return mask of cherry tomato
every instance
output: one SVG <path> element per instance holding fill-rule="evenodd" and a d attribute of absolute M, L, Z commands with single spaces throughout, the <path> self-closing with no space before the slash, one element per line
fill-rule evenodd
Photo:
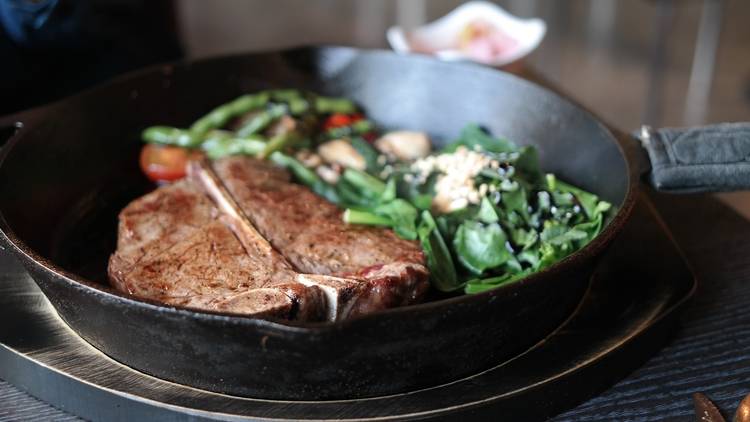
<path fill-rule="evenodd" d="M 334 113 L 326 119 L 323 125 L 324 130 L 328 130 L 328 129 L 340 127 L 347 126 L 351 123 L 351 119 L 349 115 L 338 113 Z"/>
<path fill-rule="evenodd" d="M 151 144 L 147 144 L 142 149 L 140 157 L 140 165 L 142 170 L 149 179 L 153 181 L 173 181 L 183 178 L 186 174 L 186 167 L 192 153 L 188 150 L 180 147 Z"/>
<path fill-rule="evenodd" d="M 355 122 L 364 119 L 363 115 L 359 113 L 355 113 L 350 115 L 339 113 L 334 113 L 328 117 L 325 121 L 323 125 L 323 129 L 326 130 L 334 128 L 349 126 Z"/>

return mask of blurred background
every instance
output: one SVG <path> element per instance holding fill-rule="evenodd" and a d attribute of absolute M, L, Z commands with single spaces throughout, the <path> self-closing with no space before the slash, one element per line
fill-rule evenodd
<path fill-rule="evenodd" d="M 547 22 L 548 32 L 541 46 L 528 59 L 530 66 L 611 123 L 623 129 L 637 128 L 643 122 L 655 125 L 691 125 L 724 120 L 750 120 L 750 2 L 742 0 L 507 0 L 495 2 L 517 16 L 542 18 Z M 393 24 L 411 27 L 433 20 L 447 13 L 463 2 L 444 0 L 358 1 L 320 0 L 302 3 L 292 0 L 267 2 L 239 1 L 204 2 L 199 0 L 179 2 L 179 20 L 185 54 L 192 57 L 310 43 L 331 43 L 386 48 L 385 30 Z M 688 105 L 688 95 L 703 104 Z"/>
<path fill-rule="evenodd" d="M 385 32 L 392 24 L 411 28 L 444 15 L 464 2 L 447 0 L 273 0 L 173 0 L 94 0 L 83 2 L 60 0 L 0 0 L 0 52 L 3 58 L 0 98 L 0 115 L 52 101 L 123 72 L 152 63 L 182 58 L 194 58 L 306 44 L 338 44 L 388 49 Z M 519 17 L 540 17 L 547 22 L 547 34 L 540 47 L 527 58 L 525 64 L 616 127 L 630 132 L 645 123 L 655 126 L 684 126 L 726 121 L 750 121 L 750 0 L 497 0 L 497 4 Z M 750 217 L 750 195 L 728 194 L 721 196 Z"/>

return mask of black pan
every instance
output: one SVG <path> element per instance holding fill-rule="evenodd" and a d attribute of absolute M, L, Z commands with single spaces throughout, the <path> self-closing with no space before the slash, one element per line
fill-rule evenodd
<path fill-rule="evenodd" d="M 428 58 L 346 48 L 303 48 L 167 65 L 138 72 L 63 101 L 4 119 L 5 125 L 18 128 L 0 152 L 0 244 L 18 256 L 61 317 L 85 340 L 117 361 L 154 376 L 213 391 L 260 398 L 301 400 L 338 399 L 383 395 L 432 386 L 475 373 L 522 352 L 554 330 L 573 311 L 585 291 L 597 259 L 616 236 L 631 213 L 638 184 L 638 174 L 611 132 L 588 113 L 545 89 L 514 76 L 478 66 L 442 63 Z M 139 300 L 109 288 L 105 264 L 115 245 L 117 213 L 126 203 L 153 188 L 140 173 L 137 162 L 142 128 L 156 124 L 185 126 L 216 105 L 242 94 L 271 87 L 294 87 L 353 98 L 382 127 L 427 130 L 436 140 L 449 141 L 466 122 L 479 122 L 494 133 L 522 144 L 537 144 L 544 169 L 597 194 L 619 207 L 617 214 L 593 242 L 556 265 L 519 282 L 485 293 L 451 298 L 383 312 L 339 323 L 295 324 L 187 310 Z"/>

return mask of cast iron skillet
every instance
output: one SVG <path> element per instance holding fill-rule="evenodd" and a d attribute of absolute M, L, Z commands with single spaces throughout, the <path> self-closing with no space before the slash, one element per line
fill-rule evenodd
<path fill-rule="evenodd" d="M 0 242 L 18 256 L 62 318 L 88 342 L 117 361 L 157 377 L 213 391 L 259 398 L 301 400 L 354 398 L 389 394 L 431 386 L 479 372 L 527 349 L 560 325 L 576 306 L 585 290 L 596 260 L 621 229 L 634 204 L 638 176 L 612 134 L 591 115 L 554 94 L 515 76 L 476 66 L 442 63 L 428 58 L 346 48 L 303 48 L 167 65 L 138 72 L 63 101 L 4 119 L 19 128 L 0 152 Z M 137 162 L 142 128 L 156 124 L 187 125 L 211 108 L 241 94 L 271 87 L 294 87 L 353 98 L 380 126 L 426 130 L 436 139 L 447 142 L 468 122 L 479 122 L 496 135 L 539 147 L 543 167 L 617 205 L 618 213 L 593 242 L 556 265 L 519 282 L 481 294 L 451 298 L 370 315 L 339 323 L 295 324 L 180 309 L 136 299 L 107 287 L 106 262 L 115 245 L 117 212 L 131 200 L 152 188 L 140 173 Z"/>

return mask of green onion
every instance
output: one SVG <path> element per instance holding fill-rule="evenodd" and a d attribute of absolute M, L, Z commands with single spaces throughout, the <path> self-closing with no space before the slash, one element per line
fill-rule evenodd
<path fill-rule="evenodd" d="M 202 139 L 196 137 L 189 131 L 173 127 L 165 126 L 153 126 L 146 129 L 142 132 L 142 139 L 148 143 L 152 143 L 177 146 L 181 147 L 192 148 L 199 146 Z"/>
<path fill-rule="evenodd" d="M 314 107 L 316 112 L 320 114 L 338 113 L 349 114 L 356 112 L 357 108 L 353 102 L 345 98 L 338 98 L 318 96 L 315 98 Z"/>
<path fill-rule="evenodd" d="M 376 226 L 392 226 L 392 221 L 388 218 L 384 217 L 368 212 L 349 208 L 344 211 L 343 218 L 344 222 L 351 224 L 378 225 Z"/>
<path fill-rule="evenodd" d="M 372 198 L 376 198 L 382 196 L 386 188 L 386 184 L 379 179 L 364 172 L 355 169 L 347 168 L 343 174 L 343 178 L 353 186 L 361 191 L 365 195 Z"/>

